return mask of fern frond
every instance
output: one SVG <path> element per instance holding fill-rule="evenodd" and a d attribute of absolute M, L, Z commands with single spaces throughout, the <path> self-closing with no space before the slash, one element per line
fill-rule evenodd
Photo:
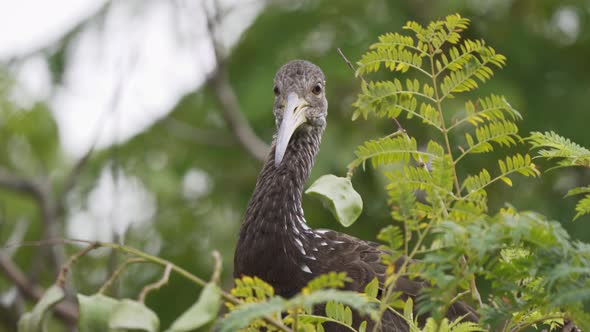
<path fill-rule="evenodd" d="M 529 155 L 517 154 L 511 157 L 509 156 L 504 160 L 499 160 L 498 162 L 500 170 L 500 174 L 492 179 L 488 171 L 484 169 L 477 175 L 468 176 L 463 182 L 462 189 L 465 189 L 469 192 L 462 198 L 465 199 L 481 191 L 496 181 L 501 180 L 510 186 L 512 186 L 512 182 L 508 176 L 514 173 L 519 173 L 528 177 L 532 176 L 533 177 L 540 175 L 540 173 L 532 162 Z"/>
<path fill-rule="evenodd" d="M 423 122 L 441 130 L 440 119 L 430 102 L 435 100 L 432 98 L 434 89 L 425 83 L 421 90 L 419 81 L 415 80 L 414 81 L 408 80 L 405 86 L 399 80 L 395 79 L 393 81 L 373 82 L 366 84 L 363 83 L 362 88 L 357 100 L 352 104 L 356 108 L 353 114 L 353 121 L 362 115 L 365 120 L 370 112 L 379 117 L 397 118 L 403 110 L 406 114 L 407 118 L 411 118 L 415 116 L 422 119 Z M 418 102 L 417 97 L 425 101 L 420 103 L 420 110 L 417 112 Z"/>
<path fill-rule="evenodd" d="M 274 297 L 267 301 L 256 303 L 247 303 L 239 306 L 229 313 L 226 316 L 221 322 L 218 329 L 222 332 L 230 332 L 237 331 L 248 326 L 257 320 L 265 316 L 270 317 L 275 317 L 279 316 L 281 312 L 287 310 L 287 301 L 280 297 Z"/>
<path fill-rule="evenodd" d="M 428 161 L 437 156 L 430 153 L 417 150 L 417 144 L 416 139 L 403 136 L 397 137 L 386 137 L 375 140 L 366 141 L 364 145 L 359 146 L 355 152 L 357 158 L 348 165 L 349 170 L 355 169 L 360 165 L 364 165 L 367 160 L 371 160 L 373 167 L 377 167 L 383 164 L 388 164 L 402 161 L 407 162 L 412 158 L 417 161 L 424 159 Z"/>
<path fill-rule="evenodd" d="M 459 46 L 459 48 L 455 47 L 451 47 L 448 51 L 448 56 L 444 53 L 440 53 L 440 60 L 437 60 L 436 64 L 436 68 L 439 74 L 440 73 L 446 70 L 452 71 L 456 71 L 462 69 L 469 63 L 473 60 L 474 55 L 482 49 L 485 45 L 483 41 L 477 40 L 465 40 L 462 45 Z"/>
<path fill-rule="evenodd" d="M 432 75 L 422 68 L 422 59 L 424 55 L 415 51 L 412 51 L 406 48 L 377 48 L 364 54 L 363 54 L 358 63 L 357 76 L 369 73 L 377 72 L 382 64 L 390 71 L 395 72 L 395 71 L 405 73 L 411 68 L 415 69 L 428 77 Z"/>
<path fill-rule="evenodd" d="M 440 74 L 446 70 L 453 72 L 463 69 L 470 64 L 478 60 L 478 57 L 484 60 L 491 56 L 490 61 L 498 67 L 503 67 L 505 64 L 505 57 L 496 54 L 494 49 L 485 45 L 485 42 L 481 40 L 466 40 L 458 47 L 451 47 L 448 51 L 448 57 L 444 52 L 440 56 L 440 60 L 436 60 L 436 65 L 437 73 Z"/>
<path fill-rule="evenodd" d="M 518 127 L 513 122 L 507 121 L 501 121 L 497 122 L 493 122 L 475 129 L 475 140 L 469 133 L 465 133 L 465 138 L 468 146 L 455 161 L 455 164 L 465 156 L 471 153 L 484 153 L 493 151 L 493 146 L 490 142 L 494 142 L 502 146 L 510 147 L 508 146 L 516 145 L 517 141 L 515 140 L 522 140 L 518 134 Z"/>
<path fill-rule="evenodd" d="M 477 127 L 481 124 L 488 122 L 501 121 L 506 121 L 507 116 L 512 120 L 518 120 L 522 119 L 521 114 L 510 105 L 503 96 L 491 95 L 487 97 L 480 98 L 474 103 L 468 100 L 465 104 L 465 117 L 464 117 L 447 128 L 450 131 L 462 124 L 468 122 Z"/>
<path fill-rule="evenodd" d="M 479 54 L 480 58 L 474 57 L 471 58 L 469 63 L 466 64 L 461 68 L 443 75 L 443 81 L 440 85 L 440 89 L 442 92 L 441 101 L 448 97 L 452 97 L 454 93 L 458 93 L 470 91 L 476 89 L 478 85 L 476 78 L 479 82 L 483 83 L 490 79 L 493 75 L 493 71 L 490 66 L 491 65 L 501 68 L 505 65 L 506 57 L 497 53 L 493 49 L 488 47 L 489 48 L 482 48 Z"/>
<path fill-rule="evenodd" d="M 449 219 L 454 220 L 460 222 L 462 221 L 473 220 L 481 216 L 481 214 L 487 212 L 487 196 L 485 191 L 480 191 L 480 194 L 474 194 L 470 196 L 467 200 L 456 201 L 449 210 Z"/>
<path fill-rule="evenodd" d="M 235 287 L 231 290 L 231 294 L 236 297 L 242 299 L 247 302 L 257 302 L 263 301 L 274 296 L 274 291 L 273 287 L 258 277 L 253 277 L 245 276 L 240 279 L 235 279 Z"/>
<path fill-rule="evenodd" d="M 432 192 L 433 191 L 445 192 L 451 194 L 453 193 L 446 188 L 441 186 L 433 181 L 432 174 L 422 167 L 407 166 L 403 168 L 403 172 L 397 171 L 384 173 L 391 182 L 386 187 L 391 198 L 395 198 L 393 194 L 396 187 L 402 184 L 408 185 L 410 190 L 419 190 Z"/>
<path fill-rule="evenodd" d="M 321 275 L 313 279 L 303 288 L 302 293 L 305 294 L 309 294 L 315 291 L 326 288 L 343 288 L 346 282 L 352 281 L 352 279 L 348 278 L 345 272 L 329 272 L 329 273 Z"/>
<path fill-rule="evenodd" d="M 575 209 L 577 213 L 573 220 L 575 220 L 581 216 L 588 214 L 590 214 L 590 185 L 585 187 L 579 187 L 570 189 L 566 195 L 566 197 L 583 194 L 588 194 L 578 202 Z"/>
<path fill-rule="evenodd" d="M 390 225 L 381 230 L 377 236 L 377 239 L 383 242 L 387 243 L 388 247 L 392 250 L 396 250 L 400 248 L 404 243 L 404 239 L 402 231 L 398 226 Z"/>
<path fill-rule="evenodd" d="M 366 314 L 370 316 L 375 316 L 377 312 L 375 304 L 366 297 L 356 292 L 332 289 L 323 289 L 321 290 L 317 290 L 310 294 L 301 294 L 297 295 L 290 300 L 289 301 L 290 306 L 298 305 L 302 305 L 306 307 L 311 307 L 323 303 L 334 302 L 339 303 L 356 310 L 362 314 Z"/>
<path fill-rule="evenodd" d="M 483 189 L 490 184 L 492 179 L 490 173 L 486 169 L 482 169 L 479 174 L 475 175 L 468 176 L 463 182 L 462 189 L 467 189 L 468 195 L 472 193 L 478 192 L 478 191 Z"/>
<path fill-rule="evenodd" d="M 590 186 L 585 186 L 587 187 L 578 187 L 570 189 L 566 195 L 566 197 L 570 197 L 576 195 L 590 193 Z"/>
<path fill-rule="evenodd" d="M 532 164 L 531 157 L 527 154 L 528 155 L 515 154 L 517 155 L 507 157 L 505 160 L 506 161 L 500 160 L 498 162 L 502 176 L 507 175 L 511 173 L 517 172 L 525 176 L 530 177 L 530 176 L 535 177 L 540 175 L 540 173 L 533 162 Z"/>
<path fill-rule="evenodd" d="M 462 17 L 458 14 L 454 14 L 446 17 L 444 21 L 436 21 L 429 24 L 426 30 L 426 38 L 435 48 L 433 52 L 435 55 L 445 43 L 456 44 L 461 40 L 460 32 L 468 28 L 470 20 Z"/>
<path fill-rule="evenodd" d="M 450 331 L 455 332 L 473 332 L 486 331 L 486 329 L 482 328 L 479 324 L 471 322 L 462 322 L 462 318 L 459 318 L 449 324 Z"/>
<path fill-rule="evenodd" d="M 587 214 L 590 214 L 590 194 L 588 194 L 576 204 L 576 208 L 575 209 L 577 213 L 574 217 L 574 221 L 575 220 L 580 217 Z"/>
<path fill-rule="evenodd" d="M 563 167 L 580 166 L 590 168 L 590 150 L 587 149 L 570 140 L 551 131 L 543 133 L 537 132 L 532 132 L 528 139 L 532 146 L 532 149 L 540 149 L 537 156 L 549 159 L 557 158 L 561 158 L 557 167 Z"/>
<path fill-rule="evenodd" d="M 327 318 L 331 318 L 336 321 L 348 326 L 352 325 L 352 312 L 350 307 L 346 306 L 341 303 L 333 302 L 335 301 L 331 301 L 326 303 L 325 310 Z"/>
<path fill-rule="evenodd" d="M 375 43 L 370 46 L 370 49 L 385 50 L 400 49 L 409 48 L 415 51 L 423 56 L 427 56 L 427 50 L 424 43 L 419 42 L 417 46 L 414 44 L 414 40 L 412 37 L 399 34 L 400 33 L 386 33 L 378 37 L 379 42 Z"/>

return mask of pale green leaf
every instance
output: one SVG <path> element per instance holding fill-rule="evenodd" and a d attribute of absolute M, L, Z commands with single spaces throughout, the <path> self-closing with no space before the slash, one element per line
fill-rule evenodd
<path fill-rule="evenodd" d="M 307 189 L 305 193 L 320 199 L 326 208 L 330 210 L 339 223 L 346 227 L 350 226 L 355 222 L 362 212 L 363 204 L 361 196 L 356 192 L 352 186 L 350 179 L 339 177 L 330 174 L 322 176 L 318 179 Z"/>
<path fill-rule="evenodd" d="M 170 332 L 185 332 L 194 330 L 216 319 L 221 303 L 221 295 L 219 287 L 213 283 L 208 283 L 202 291 L 198 300 L 176 320 L 173 323 L 167 331 Z"/>
<path fill-rule="evenodd" d="M 157 332 L 159 329 L 159 320 L 154 312 L 142 303 L 128 299 L 124 299 L 115 305 L 112 315 L 109 321 L 109 328 L 117 330 L 130 331 L 134 331 Z"/>
<path fill-rule="evenodd" d="M 367 295 L 368 296 L 372 298 L 377 298 L 379 290 L 379 280 L 375 277 L 373 280 L 366 285 L 364 291 Z"/>
<path fill-rule="evenodd" d="M 507 177 L 501 177 L 500 179 L 504 182 L 509 186 L 512 187 L 513 184 L 511 179 Z"/>
<path fill-rule="evenodd" d="M 43 296 L 35 306 L 32 311 L 24 314 L 20 319 L 18 323 L 18 332 L 42 332 L 46 331 L 45 325 L 45 321 L 51 308 L 61 301 L 65 296 L 63 289 L 56 285 L 54 285 L 47 289 Z"/>
<path fill-rule="evenodd" d="M 114 308 L 120 301 L 100 294 L 97 294 L 89 296 L 78 294 L 77 296 L 79 304 L 80 315 L 78 327 L 79 331 L 92 332 L 101 332 L 108 331 L 109 327 L 109 320 L 112 315 Z"/>

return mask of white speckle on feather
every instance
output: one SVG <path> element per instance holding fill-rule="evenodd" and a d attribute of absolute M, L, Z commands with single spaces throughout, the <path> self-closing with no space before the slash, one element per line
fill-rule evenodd
<path fill-rule="evenodd" d="M 314 232 L 316 232 L 320 234 L 324 234 L 330 231 L 330 230 L 323 229 L 319 229 Z"/>
<path fill-rule="evenodd" d="M 327 246 L 328 245 L 327 242 L 323 241 L 319 244 L 322 246 Z"/>
<path fill-rule="evenodd" d="M 294 238 L 295 241 L 299 247 L 303 247 L 303 245 L 300 239 L 298 238 Z"/>
<path fill-rule="evenodd" d="M 300 239 L 296 238 L 295 237 L 295 241 L 296 243 L 298 248 L 302 255 L 306 255 L 306 252 Z"/>
<path fill-rule="evenodd" d="M 308 230 L 310 230 L 309 226 L 306 224 L 305 220 L 300 220 L 301 222 L 301 226 L 302 224 L 303 229 Z"/>
<path fill-rule="evenodd" d="M 312 256 L 305 256 L 307 259 L 314 260 L 314 261 L 317 260 L 316 257 Z"/>
<path fill-rule="evenodd" d="M 307 273 L 312 273 L 312 272 L 308 266 L 304 264 L 301 264 L 300 267 L 302 270 L 303 271 Z"/>
<path fill-rule="evenodd" d="M 337 240 L 332 242 L 334 243 L 332 244 L 341 244 L 345 242 L 343 241 L 341 241 Z"/>
<path fill-rule="evenodd" d="M 317 252 L 319 251 L 318 248 L 315 247 L 311 249 L 314 251 Z"/>

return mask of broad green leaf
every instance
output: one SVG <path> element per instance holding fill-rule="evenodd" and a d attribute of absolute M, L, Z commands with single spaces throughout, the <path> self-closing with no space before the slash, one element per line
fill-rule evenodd
<path fill-rule="evenodd" d="M 54 284 L 53 286 L 47 289 L 43 296 L 35 306 L 32 311 L 24 314 L 20 319 L 18 323 L 18 332 L 43 332 L 47 330 L 44 325 L 48 313 L 51 309 L 54 306 L 64 298 L 65 294 L 62 288 Z"/>
<path fill-rule="evenodd" d="M 109 327 L 109 320 L 115 307 L 119 302 L 118 300 L 99 294 L 88 296 L 78 294 L 77 298 L 79 303 L 80 313 L 79 323 L 78 325 L 79 331 L 90 332 L 101 332 L 108 331 Z"/>
<path fill-rule="evenodd" d="M 221 294 L 217 285 L 213 283 L 208 283 L 203 290 L 197 302 L 195 303 L 178 318 L 167 331 L 170 332 L 179 332 L 192 331 L 214 320 L 217 316 L 221 303 Z"/>
<path fill-rule="evenodd" d="M 350 179 L 336 176 L 329 174 L 320 177 L 306 190 L 306 194 L 319 198 L 323 203 L 332 213 L 339 223 L 346 227 L 352 225 L 360 215 L 362 211 L 363 204 L 361 196 L 356 192 L 352 186 Z"/>
<path fill-rule="evenodd" d="M 133 331 L 157 332 L 159 329 L 159 320 L 154 312 L 142 303 L 131 300 L 125 299 L 121 301 L 114 307 L 112 315 L 109 321 L 109 328 L 114 330 Z"/>

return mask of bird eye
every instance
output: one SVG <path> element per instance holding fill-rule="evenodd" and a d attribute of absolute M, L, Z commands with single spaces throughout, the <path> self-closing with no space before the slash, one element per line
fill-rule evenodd
<path fill-rule="evenodd" d="M 280 94 L 280 91 L 278 87 L 276 86 L 274 86 L 273 91 L 276 97 L 277 96 Z"/>
<path fill-rule="evenodd" d="M 315 95 L 319 95 L 322 91 L 322 85 L 319 83 L 317 84 L 313 87 L 312 91 Z"/>

